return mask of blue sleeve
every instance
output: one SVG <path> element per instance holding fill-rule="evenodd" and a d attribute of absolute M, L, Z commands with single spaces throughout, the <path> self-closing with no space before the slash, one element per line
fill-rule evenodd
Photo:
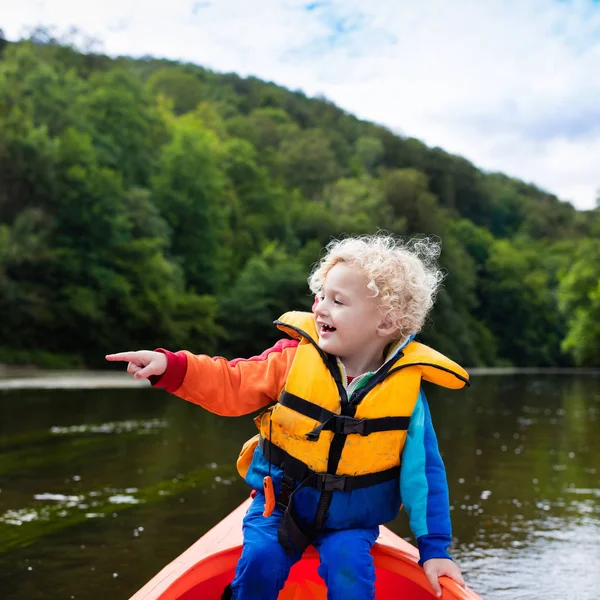
<path fill-rule="evenodd" d="M 411 529 L 417 539 L 420 555 L 420 565 L 432 558 L 451 558 L 447 551 L 452 539 L 448 487 L 444 465 L 439 450 L 426 398 L 421 389 L 414 411 L 411 416 L 401 463 L 400 490 L 404 507 L 409 517 Z"/>

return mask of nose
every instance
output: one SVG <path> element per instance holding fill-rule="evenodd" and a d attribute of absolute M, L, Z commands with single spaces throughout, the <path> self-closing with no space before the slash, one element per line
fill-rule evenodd
<path fill-rule="evenodd" d="M 316 312 L 316 308 L 319 302 L 319 300 L 318 296 L 315 296 L 313 304 L 311 310 L 314 314 Z"/>
<path fill-rule="evenodd" d="M 313 310 L 314 314 L 318 316 L 320 315 L 324 316 L 328 314 L 327 304 L 326 300 L 317 298 L 314 305 L 313 306 Z"/>

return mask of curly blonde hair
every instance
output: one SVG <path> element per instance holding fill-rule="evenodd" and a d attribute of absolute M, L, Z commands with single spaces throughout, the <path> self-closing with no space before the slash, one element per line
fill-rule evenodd
<path fill-rule="evenodd" d="M 308 279 L 309 287 L 314 294 L 320 294 L 327 275 L 333 266 L 341 262 L 354 266 L 364 273 L 368 281 L 368 288 L 373 291 L 374 297 L 379 297 L 382 313 L 386 316 L 390 316 L 399 333 L 395 336 L 399 339 L 419 332 L 423 326 L 427 315 L 433 305 L 441 283 L 445 276 L 442 270 L 438 268 L 437 262 L 441 249 L 441 243 L 426 237 L 407 240 L 382 233 L 374 235 L 366 235 L 331 241 L 325 249 L 325 255 L 316 265 Z"/>

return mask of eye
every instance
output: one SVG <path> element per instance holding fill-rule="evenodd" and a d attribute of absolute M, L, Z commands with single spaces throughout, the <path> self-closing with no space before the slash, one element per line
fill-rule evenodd
<path fill-rule="evenodd" d="M 338 305 L 343 306 L 343 304 L 340 300 L 336 299 L 334 299 L 334 304 Z"/>

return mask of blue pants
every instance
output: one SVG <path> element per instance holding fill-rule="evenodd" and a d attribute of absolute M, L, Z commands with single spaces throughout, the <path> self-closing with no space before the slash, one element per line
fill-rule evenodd
<path fill-rule="evenodd" d="M 235 577 L 231 585 L 234 600 L 276 600 L 287 579 L 290 569 L 302 557 L 298 552 L 290 557 L 280 545 L 277 533 L 282 513 L 277 507 L 270 517 L 263 517 L 264 495 L 259 493 L 252 503 L 243 521 L 243 535 L 244 541 L 242 554 L 237 566 Z M 320 561 L 318 572 L 328 587 L 328 600 L 369 600 L 375 598 L 375 569 L 370 551 L 378 536 L 378 527 L 365 529 L 329 530 L 318 536 L 314 543 L 319 553 Z"/>

